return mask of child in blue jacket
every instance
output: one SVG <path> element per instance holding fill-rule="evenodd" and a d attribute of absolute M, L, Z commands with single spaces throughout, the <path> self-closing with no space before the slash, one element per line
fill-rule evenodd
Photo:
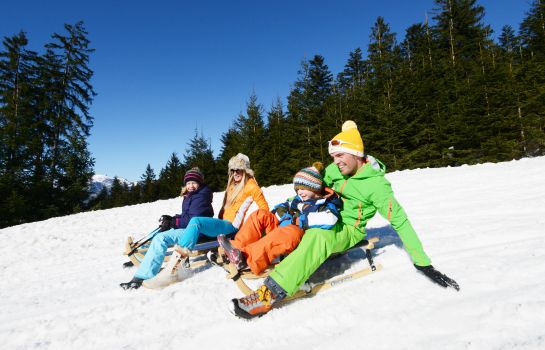
<path fill-rule="evenodd" d="M 241 227 L 234 240 L 228 241 L 224 235 L 218 237 L 218 241 L 228 258 L 239 270 L 247 267 L 255 274 L 259 274 L 269 266 L 274 259 L 281 255 L 290 253 L 297 247 L 306 229 L 313 228 L 330 229 L 337 224 L 339 217 L 339 211 L 342 204 L 340 199 L 334 191 L 323 186 L 322 177 L 320 173 L 323 168 L 322 162 L 315 162 L 313 166 L 302 169 L 295 175 L 293 182 L 297 195 L 280 204 L 276 205 L 272 212 L 261 210 L 255 211 Z"/>

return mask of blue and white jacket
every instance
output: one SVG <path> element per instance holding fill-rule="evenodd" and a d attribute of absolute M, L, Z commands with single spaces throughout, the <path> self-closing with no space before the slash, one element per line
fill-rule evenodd
<path fill-rule="evenodd" d="M 341 216 L 339 212 L 342 206 L 342 202 L 338 195 L 332 189 L 326 188 L 324 190 L 326 194 L 322 197 L 304 201 L 297 195 L 280 204 L 276 205 L 272 211 L 276 216 L 279 221 L 279 226 L 285 226 L 291 224 L 297 225 L 304 230 L 311 228 L 319 228 L 327 230 L 333 228 Z"/>

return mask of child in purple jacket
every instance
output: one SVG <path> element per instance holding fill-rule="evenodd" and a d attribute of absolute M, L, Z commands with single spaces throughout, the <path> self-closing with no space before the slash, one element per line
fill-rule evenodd
<path fill-rule="evenodd" d="M 119 284 L 124 289 L 135 289 L 139 288 L 144 280 L 154 277 L 159 271 L 163 262 L 168 247 L 174 245 L 180 235 L 182 235 L 191 218 L 196 217 L 213 217 L 214 214 L 212 206 L 213 193 L 208 186 L 204 184 L 204 177 L 199 168 L 193 168 L 184 174 L 184 187 L 181 194 L 183 198 L 182 207 L 182 213 L 173 217 L 166 215 L 161 216 L 161 230 L 152 240 L 150 246 L 132 280 L 128 282 Z"/>

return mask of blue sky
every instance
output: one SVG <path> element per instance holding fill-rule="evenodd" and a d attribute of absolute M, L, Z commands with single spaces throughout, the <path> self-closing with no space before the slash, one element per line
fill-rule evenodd
<path fill-rule="evenodd" d="M 365 52 L 371 27 L 378 16 L 383 16 L 401 41 L 408 26 L 424 20 L 426 13 L 433 17 L 434 0 L 375 0 L 331 1 L 314 0 L 240 1 L 211 0 L 191 1 L 102 1 L 49 1 L 28 0 L 3 3 L 0 15 L 0 37 L 11 36 L 22 30 L 27 32 L 31 49 L 41 52 L 53 32 L 64 33 L 63 24 L 84 20 L 94 52 L 89 63 L 95 74 L 91 82 L 97 94 L 90 111 L 95 119 L 89 143 L 97 174 L 116 175 L 132 180 L 138 180 L 149 162 L 157 174 L 174 151 L 182 158 L 188 141 L 194 134 L 196 128 L 209 139 L 216 156 L 221 148 L 220 138 L 240 112 L 244 113 L 248 98 L 253 91 L 267 111 L 278 96 L 284 101 L 296 79 L 301 60 L 321 54 L 334 75 L 342 70 L 350 51 L 360 46 Z M 486 10 L 485 22 L 498 34 L 503 25 L 510 24 L 516 29 L 529 8 L 530 0 L 479 0 Z"/>

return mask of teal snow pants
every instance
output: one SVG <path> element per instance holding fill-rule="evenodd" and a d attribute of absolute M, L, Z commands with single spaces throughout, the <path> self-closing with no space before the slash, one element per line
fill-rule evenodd
<path fill-rule="evenodd" d="M 162 265 L 166 253 L 169 246 L 176 244 L 191 250 L 196 244 L 200 235 L 204 235 L 210 237 L 216 237 L 221 234 L 230 235 L 238 230 L 229 221 L 214 218 L 204 217 L 193 217 L 189 222 L 185 229 L 173 229 L 158 233 L 152 240 L 150 246 L 143 259 L 138 269 L 135 274 L 135 277 L 143 279 L 149 279 L 155 276 L 159 271 Z"/>

